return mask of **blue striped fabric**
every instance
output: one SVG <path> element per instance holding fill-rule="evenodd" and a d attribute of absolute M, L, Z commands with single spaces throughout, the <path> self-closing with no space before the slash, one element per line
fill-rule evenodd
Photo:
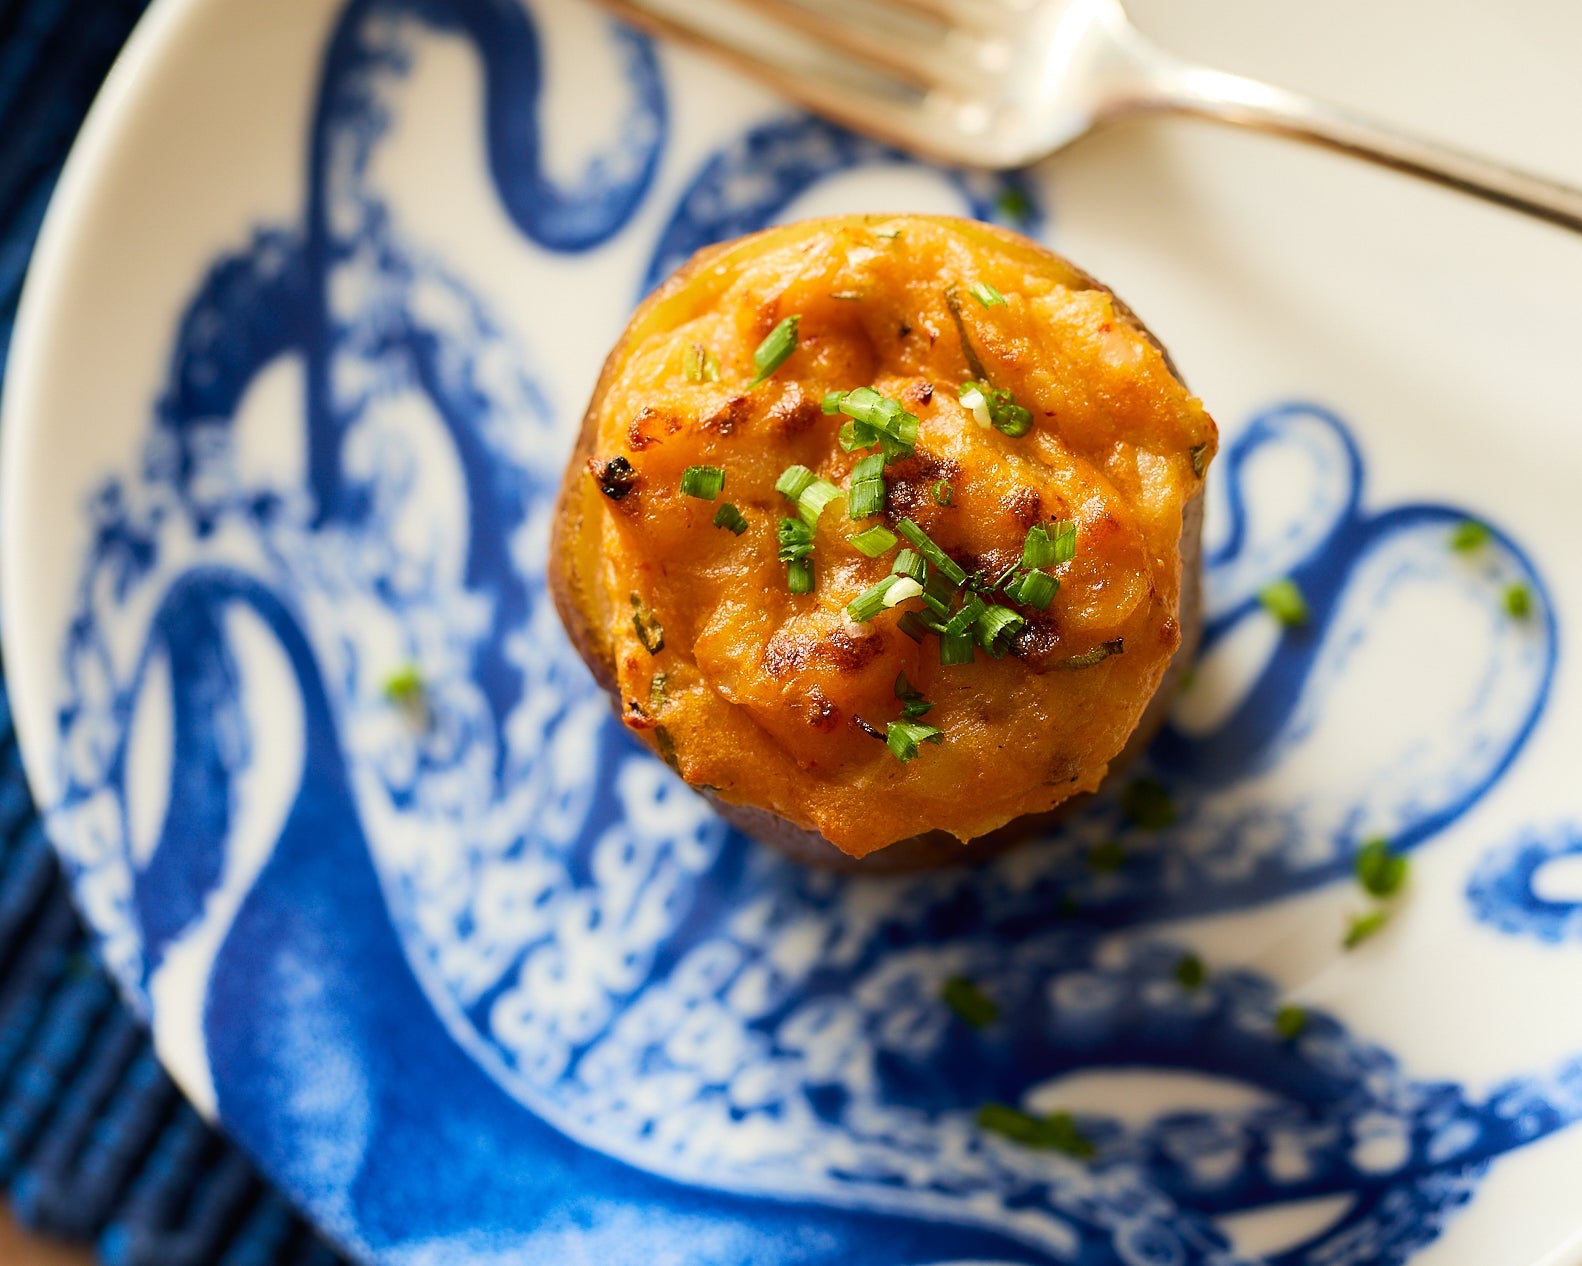
<path fill-rule="evenodd" d="M 19 1219 L 43 1232 L 95 1242 L 103 1262 L 118 1266 L 332 1266 L 339 1261 L 258 1178 L 242 1154 L 206 1127 L 159 1068 L 147 1036 L 122 1005 L 92 953 L 25 787 L 9 709 L 0 691 L 0 1173 Z M 142 0 L 0 0 L 0 373 L 28 256 L 61 164 L 97 87 L 144 6 Z"/>

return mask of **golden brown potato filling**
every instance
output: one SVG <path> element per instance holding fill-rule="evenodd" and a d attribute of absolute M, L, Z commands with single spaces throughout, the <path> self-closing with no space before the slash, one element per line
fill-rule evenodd
<path fill-rule="evenodd" d="M 642 308 L 609 362 L 589 414 L 593 446 L 568 486 L 558 529 L 572 631 L 619 688 L 623 718 L 691 783 L 777 814 L 858 856 L 931 829 L 970 839 L 1095 787 L 1140 720 L 1179 642 L 1183 513 L 1216 446 L 1215 425 L 1124 306 L 1065 261 L 1006 231 L 946 217 L 868 217 L 817 220 L 759 234 L 696 260 Z M 891 574 L 906 538 L 870 558 L 851 542 L 877 525 L 895 532 L 910 521 L 967 574 L 940 609 L 917 595 L 856 620 L 849 604 Z M 917 419 L 914 445 L 891 447 L 880 512 L 854 521 L 848 514 L 854 468 L 877 447 L 853 447 L 851 417 L 821 407 L 827 394 L 868 387 Z M 799 510 L 775 485 L 796 464 L 839 489 L 811 530 L 811 592 L 793 593 L 779 528 Z M 998 639 L 978 620 L 969 626 L 972 663 L 943 665 L 941 627 L 975 600 L 1016 617 Z M 1075 524 L 1074 555 L 1039 567 L 1059 588 L 1040 610 L 1045 582 L 1019 589 L 1030 528 L 1052 538 Z M 755 351 L 790 316 L 798 317 L 794 347 L 756 387 Z M 687 471 L 696 466 L 723 470 L 724 486 L 712 501 L 682 491 Z M 919 724 L 915 756 L 884 741 L 898 721 Z M 740 533 L 714 521 L 728 502 L 746 522 Z"/>

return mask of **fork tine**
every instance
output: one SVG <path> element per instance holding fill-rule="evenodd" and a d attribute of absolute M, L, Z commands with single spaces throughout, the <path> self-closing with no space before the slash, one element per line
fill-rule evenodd
<path fill-rule="evenodd" d="M 804 33 L 765 17 L 732 0 L 598 0 L 603 7 L 651 33 L 674 40 L 724 62 L 796 102 L 851 129 L 950 164 L 984 165 L 957 127 L 953 109 L 958 104 L 952 93 L 941 90 L 930 93 L 913 81 L 896 79 L 867 62 L 832 51 Z"/>
<path fill-rule="evenodd" d="M 757 11 L 767 18 L 802 32 L 822 45 L 841 51 L 853 60 L 882 70 L 890 77 L 924 90 L 945 86 L 964 88 L 970 86 L 960 62 L 951 57 L 943 37 L 949 32 L 936 28 L 931 39 L 918 33 L 908 40 L 895 31 L 884 33 L 858 25 L 854 19 L 861 17 L 861 5 L 845 5 L 839 13 L 821 4 L 805 3 L 801 0 L 737 0 L 743 7 Z"/>

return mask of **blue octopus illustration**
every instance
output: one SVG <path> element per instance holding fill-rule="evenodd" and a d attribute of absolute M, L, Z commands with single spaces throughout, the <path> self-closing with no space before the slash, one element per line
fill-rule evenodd
<path fill-rule="evenodd" d="M 1341 419 L 1313 403 L 1276 405 L 1242 427 L 1221 458 L 1207 561 L 1207 631 L 1197 682 L 1148 758 L 1175 820 L 1155 830 L 1103 797 L 1064 833 L 976 869 L 879 879 L 804 871 L 730 831 L 615 725 L 560 631 L 543 586 L 545 528 L 568 436 L 515 337 L 436 255 L 406 238 L 371 161 L 428 32 L 462 36 L 479 54 L 494 193 L 521 235 L 554 253 L 590 251 L 630 225 L 662 162 L 668 122 L 659 62 L 644 40 L 612 27 L 628 71 L 630 122 L 574 188 L 546 176 L 537 121 L 542 74 L 535 23 L 511 0 L 352 0 L 331 35 L 309 145 L 309 191 L 300 228 L 266 228 L 205 276 L 180 326 L 142 471 L 112 478 L 89 508 L 97 529 L 65 658 L 60 748 L 67 792 L 51 812 L 119 971 L 185 1086 L 349 1249 L 391 1263 L 1049 1263 L 1231 1266 L 1242 1261 L 1222 1220 L 1264 1208 L 1345 1197 L 1334 1216 L 1269 1263 L 1400 1262 L 1435 1236 L 1497 1158 L 1582 1116 L 1582 1058 L 1512 1079 L 1485 1095 L 1421 1079 L 1323 1013 L 1283 1031 L 1278 986 L 1249 969 L 1184 983 L 1160 920 L 1253 906 L 1337 880 L 1370 835 L 1420 849 L 1475 804 L 1522 752 L 1551 690 L 1558 635 L 1542 578 L 1516 542 L 1496 530 L 1475 561 L 1446 549 L 1456 506 L 1366 506 L 1363 456 Z M 633 289 L 645 289 L 699 245 L 768 224 L 812 185 L 851 168 L 911 160 L 799 116 L 756 122 L 693 173 Z M 978 1127 L 980 1105 L 1059 1106 L 1063 1079 L 1114 1068 L 1215 1078 L 1242 1090 L 1241 1106 L 1128 1117 L 1076 1109 L 1091 1158 L 1033 1149 Z M 301 477 L 262 480 L 241 454 L 238 418 L 259 379 L 285 361 L 301 366 Z M 1038 228 L 1042 214 L 1026 180 L 939 175 L 969 213 Z M 1353 689 L 1382 690 L 1413 723 L 1350 736 L 1351 763 L 1330 756 Z M 1466 641 L 1459 673 L 1389 671 L 1426 620 Z M 1295 577 L 1311 607 L 1306 626 L 1280 631 L 1256 602 L 1263 584 Z M 942 984 L 963 975 L 994 999 L 1002 1019 L 972 1028 L 941 1002 Z M 401 663 L 422 666 L 422 717 L 391 707 L 381 683 Z M 1496 598 L 1511 583 L 1532 593 L 1531 616 L 1512 621 Z M 1097 869 L 1087 858 L 1101 842 L 1124 850 L 1125 866 Z"/>

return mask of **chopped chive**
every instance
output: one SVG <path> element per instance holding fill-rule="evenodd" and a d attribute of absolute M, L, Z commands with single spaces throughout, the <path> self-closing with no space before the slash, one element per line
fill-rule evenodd
<path fill-rule="evenodd" d="M 954 494 L 952 486 L 944 480 L 939 480 L 933 485 L 932 494 L 934 501 L 941 506 L 948 506 L 952 503 Z"/>
<path fill-rule="evenodd" d="M 723 468 L 710 466 L 691 466 L 684 471 L 680 483 L 680 490 L 685 495 L 699 499 L 713 501 L 717 498 L 725 483 L 725 473 Z"/>
<path fill-rule="evenodd" d="M 1044 1117 L 1037 1117 L 1003 1103 L 991 1102 L 981 1105 L 975 1121 L 981 1130 L 998 1135 L 1029 1148 L 1057 1152 L 1079 1160 L 1091 1159 L 1096 1153 L 1095 1145 L 1082 1133 L 1069 1112 L 1059 1111 Z"/>
<path fill-rule="evenodd" d="M 788 564 L 788 590 L 795 595 L 804 595 L 812 592 L 814 585 L 813 569 L 811 560 L 805 557 L 794 560 Z"/>
<path fill-rule="evenodd" d="M 909 683 L 904 671 L 898 673 L 894 686 L 894 692 L 896 697 L 903 702 L 903 718 L 907 720 L 915 720 L 925 715 L 934 705 Z"/>
<path fill-rule="evenodd" d="M 849 538 L 851 545 L 866 557 L 875 558 L 883 554 L 895 546 L 898 542 L 896 535 L 883 525 L 875 525 Z"/>
<path fill-rule="evenodd" d="M 419 668 L 414 664 L 408 663 L 390 674 L 385 680 L 383 686 L 384 696 L 390 703 L 405 707 L 411 707 L 422 703 L 425 695 L 425 685 Z"/>
<path fill-rule="evenodd" d="M 995 429 L 1012 438 L 1018 438 L 1028 433 L 1032 427 L 1033 419 L 1032 411 L 1008 399 L 992 408 Z"/>
<path fill-rule="evenodd" d="M 903 548 L 897 555 L 892 568 L 894 574 L 909 576 L 921 583 L 928 579 L 928 568 L 921 556 L 909 548 Z"/>
<path fill-rule="evenodd" d="M 1194 477 L 1202 478 L 1206 471 L 1208 458 L 1208 443 L 1202 443 L 1192 446 L 1189 450 L 1189 456 Z"/>
<path fill-rule="evenodd" d="M 1308 617 L 1308 610 L 1305 599 L 1300 589 L 1291 578 L 1281 578 L 1266 585 L 1258 592 L 1258 599 L 1262 606 L 1286 627 L 1296 627 L 1305 623 Z"/>
<path fill-rule="evenodd" d="M 1387 898 L 1396 894 L 1406 879 L 1409 859 L 1392 851 L 1388 839 L 1376 837 L 1367 841 L 1354 857 L 1354 872 L 1359 882 L 1366 891 L 1378 898 Z"/>
<path fill-rule="evenodd" d="M 821 412 L 826 415 L 832 415 L 840 412 L 840 406 L 847 392 L 840 390 L 833 390 L 825 394 L 821 401 Z"/>
<path fill-rule="evenodd" d="M 975 631 L 978 644 L 994 658 L 1001 658 L 1009 651 L 1009 643 L 1025 625 L 1025 618 L 1009 608 L 997 605 L 988 607 L 975 623 Z"/>
<path fill-rule="evenodd" d="M 995 306 L 1006 306 L 1007 302 L 1002 293 L 992 285 L 986 282 L 977 282 L 968 288 L 968 293 L 980 303 L 983 307 L 988 308 Z"/>
<path fill-rule="evenodd" d="M 1280 1007 L 1274 1016 L 1274 1028 L 1277 1035 L 1285 1041 L 1292 1041 L 1301 1035 L 1307 1027 L 1308 1017 L 1306 1010 L 1299 1006 L 1287 1004 Z"/>
<path fill-rule="evenodd" d="M 940 641 L 940 664 L 945 667 L 964 665 L 973 663 L 975 657 L 974 640 L 971 632 L 958 635 L 942 635 Z"/>
<path fill-rule="evenodd" d="M 821 479 L 816 479 L 801 492 L 797 500 L 798 516 L 811 528 L 815 527 L 819 517 L 826 506 L 841 495 L 839 488 L 828 481 Z"/>
<path fill-rule="evenodd" d="M 1032 571 L 1024 574 L 1012 585 L 1009 591 L 1014 600 L 1024 605 L 1030 606 L 1040 611 L 1047 611 L 1059 588 L 1060 580 L 1041 571 Z"/>
<path fill-rule="evenodd" d="M 1388 921 L 1389 913 L 1386 908 L 1379 908 L 1364 914 L 1350 916 L 1342 943 L 1344 949 L 1349 950 L 1353 949 L 1380 931 Z"/>
<path fill-rule="evenodd" d="M 987 592 L 994 592 L 1004 587 L 1009 590 L 1009 583 L 1021 568 L 1021 563 L 1012 563 L 1003 570 L 987 587 Z"/>
<path fill-rule="evenodd" d="M 664 726 L 656 726 L 653 732 L 656 745 L 663 760 L 677 773 L 681 772 L 676 748 L 672 737 Z"/>
<path fill-rule="evenodd" d="M 973 1028 L 983 1028 L 994 1022 L 999 1016 L 999 1006 L 966 977 L 957 976 L 946 981 L 941 990 L 941 999 L 957 1017 Z"/>
<path fill-rule="evenodd" d="M 1207 970 L 1203 961 L 1197 954 L 1188 952 L 1179 959 L 1174 970 L 1175 979 L 1182 987 L 1190 991 L 1200 988 L 1207 980 Z"/>
<path fill-rule="evenodd" d="M 897 239 L 901 236 L 902 229 L 891 229 L 887 230 L 875 230 L 875 236 L 886 241 L 893 241 Z"/>
<path fill-rule="evenodd" d="M 1027 194 L 1022 190 L 1014 186 L 1005 186 L 994 200 L 996 209 L 1002 217 L 1017 224 L 1024 224 L 1032 215 L 1032 204 Z"/>
<path fill-rule="evenodd" d="M 922 722 L 908 721 L 892 721 L 887 724 L 886 741 L 890 751 L 900 762 L 907 763 L 918 755 L 920 742 L 939 744 L 943 742 L 944 732 L 937 727 Z"/>
<path fill-rule="evenodd" d="M 885 598 L 892 586 L 910 578 L 898 577 L 892 574 L 883 578 L 848 603 L 846 610 L 848 617 L 855 622 L 860 623 L 871 620 L 885 609 Z"/>
<path fill-rule="evenodd" d="M 1506 587 L 1503 596 L 1504 609 L 1511 618 L 1520 620 L 1526 618 L 1531 614 L 1532 606 L 1531 592 L 1525 584 L 1514 583 Z"/>
<path fill-rule="evenodd" d="M 958 389 L 958 397 L 960 402 L 972 415 L 977 423 L 983 430 L 992 428 L 993 418 L 989 405 L 989 399 L 979 382 L 964 382 Z"/>
<path fill-rule="evenodd" d="M 717 358 L 701 344 L 694 343 L 687 349 L 684 359 L 684 370 L 686 378 L 692 382 L 697 383 L 718 381 L 719 375 L 719 366 Z"/>
<path fill-rule="evenodd" d="M 970 631 L 989 608 L 980 596 L 972 593 L 961 608 L 948 619 L 943 632 L 943 636 L 956 636 Z"/>
<path fill-rule="evenodd" d="M 1168 791 L 1157 781 L 1150 778 L 1141 778 L 1129 784 L 1120 795 L 1120 805 L 1126 816 L 1137 826 L 1146 830 L 1161 830 L 1172 825 L 1176 817 L 1176 810 Z"/>
<path fill-rule="evenodd" d="M 1492 539 L 1492 530 L 1481 521 L 1467 519 L 1460 522 L 1452 532 L 1449 543 L 1452 550 L 1462 553 L 1471 553 L 1480 549 Z"/>
<path fill-rule="evenodd" d="M 722 502 L 715 514 L 713 520 L 713 525 L 720 528 L 724 528 L 739 536 L 747 530 L 748 522 L 737 506 L 730 502 Z"/>
<path fill-rule="evenodd" d="M 824 397 L 821 406 L 825 413 L 843 413 L 852 420 L 841 428 L 839 442 L 845 452 L 880 446 L 886 462 L 910 455 L 916 443 L 919 419 L 903 407 L 899 401 L 883 395 L 871 387 L 864 386 L 843 392 L 831 392 Z"/>
<path fill-rule="evenodd" d="M 1056 521 L 1053 538 L 1054 552 L 1054 563 L 1059 564 L 1069 562 L 1075 557 L 1077 541 L 1077 522 L 1069 520 Z"/>
<path fill-rule="evenodd" d="M 666 702 L 668 673 L 660 672 L 655 674 L 651 681 L 649 696 L 650 711 L 655 712 L 661 711 Z"/>
<path fill-rule="evenodd" d="M 1103 873 L 1118 871 L 1124 866 L 1127 860 L 1127 853 L 1125 848 L 1119 841 L 1111 839 L 1096 845 L 1089 850 L 1086 856 L 1088 866 L 1096 872 Z"/>
<path fill-rule="evenodd" d="M 1079 670 L 1093 667 L 1112 656 L 1124 653 L 1124 640 L 1118 638 L 1101 644 L 1086 652 L 1057 661 L 1053 666 L 1056 670 Z"/>
<path fill-rule="evenodd" d="M 782 320 L 759 345 L 752 356 L 756 374 L 749 384 L 750 388 L 758 386 L 769 377 L 791 356 L 798 346 L 798 329 L 801 315 L 793 315 Z"/>
<path fill-rule="evenodd" d="M 638 593 L 632 592 L 629 597 L 634 612 L 632 622 L 635 631 L 640 642 L 650 655 L 656 655 L 663 649 L 665 644 L 663 628 L 646 607 Z"/>
<path fill-rule="evenodd" d="M 917 612 L 909 611 L 904 614 L 897 623 L 897 628 L 914 642 L 921 644 L 930 631 Z"/>
<path fill-rule="evenodd" d="M 1028 528 L 1024 541 L 1021 564 L 1024 568 L 1035 569 L 1050 566 L 1056 562 L 1056 543 L 1049 536 L 1043 524 L 1037 523 Z"/>
<path fill-rule="evenodd" d="M 940 620 L 943 628 L 943 622 L 949 618 L 952 605 L 959 589 L 950 579 L 937 569 L 931 569 L 924 582 L 924 600 L 931 613 Z"/>
<path fill-rule="evenodd" d="M 814 537 L 812 528 L 800 519 L 780 518 L 777 529 L 778 557 L 780 561 L 788 563 L 804 560 L 812 552 Z"/>
<path fill-rule="evenodd" d="M 866 518 L 879 513 L 885 508 L 886 486 L 883 475 L 885 462 L 883 455 L 877 453 L 861 458 L 853 469 L 848 500 L 848 516 L 854 520 Z"/>
<path fill-rule="evenodd" d="M 887 608 L 892 608 L 909 599 L 920 596 L 923 591 L 921 584 L 909 577 L 892 577 L 894 582 L 887 590 L 883 605 Z"/>
<path fill-rule="evenodd" d="M 775 484 L 775 490 L 793 502 L 797 501 L 808 486 L 812 484 L 817 478 L 812 471 L 801 465 L 792 465 L 784 470 Z"/>
<path fill-rule="evenodd" d="M 895 528 L 929 564 L 956 585 L 961 585 L 966 579 L 966 572 L 939 548 L 914 521 L 909 518 L 901 520 Z"/>

